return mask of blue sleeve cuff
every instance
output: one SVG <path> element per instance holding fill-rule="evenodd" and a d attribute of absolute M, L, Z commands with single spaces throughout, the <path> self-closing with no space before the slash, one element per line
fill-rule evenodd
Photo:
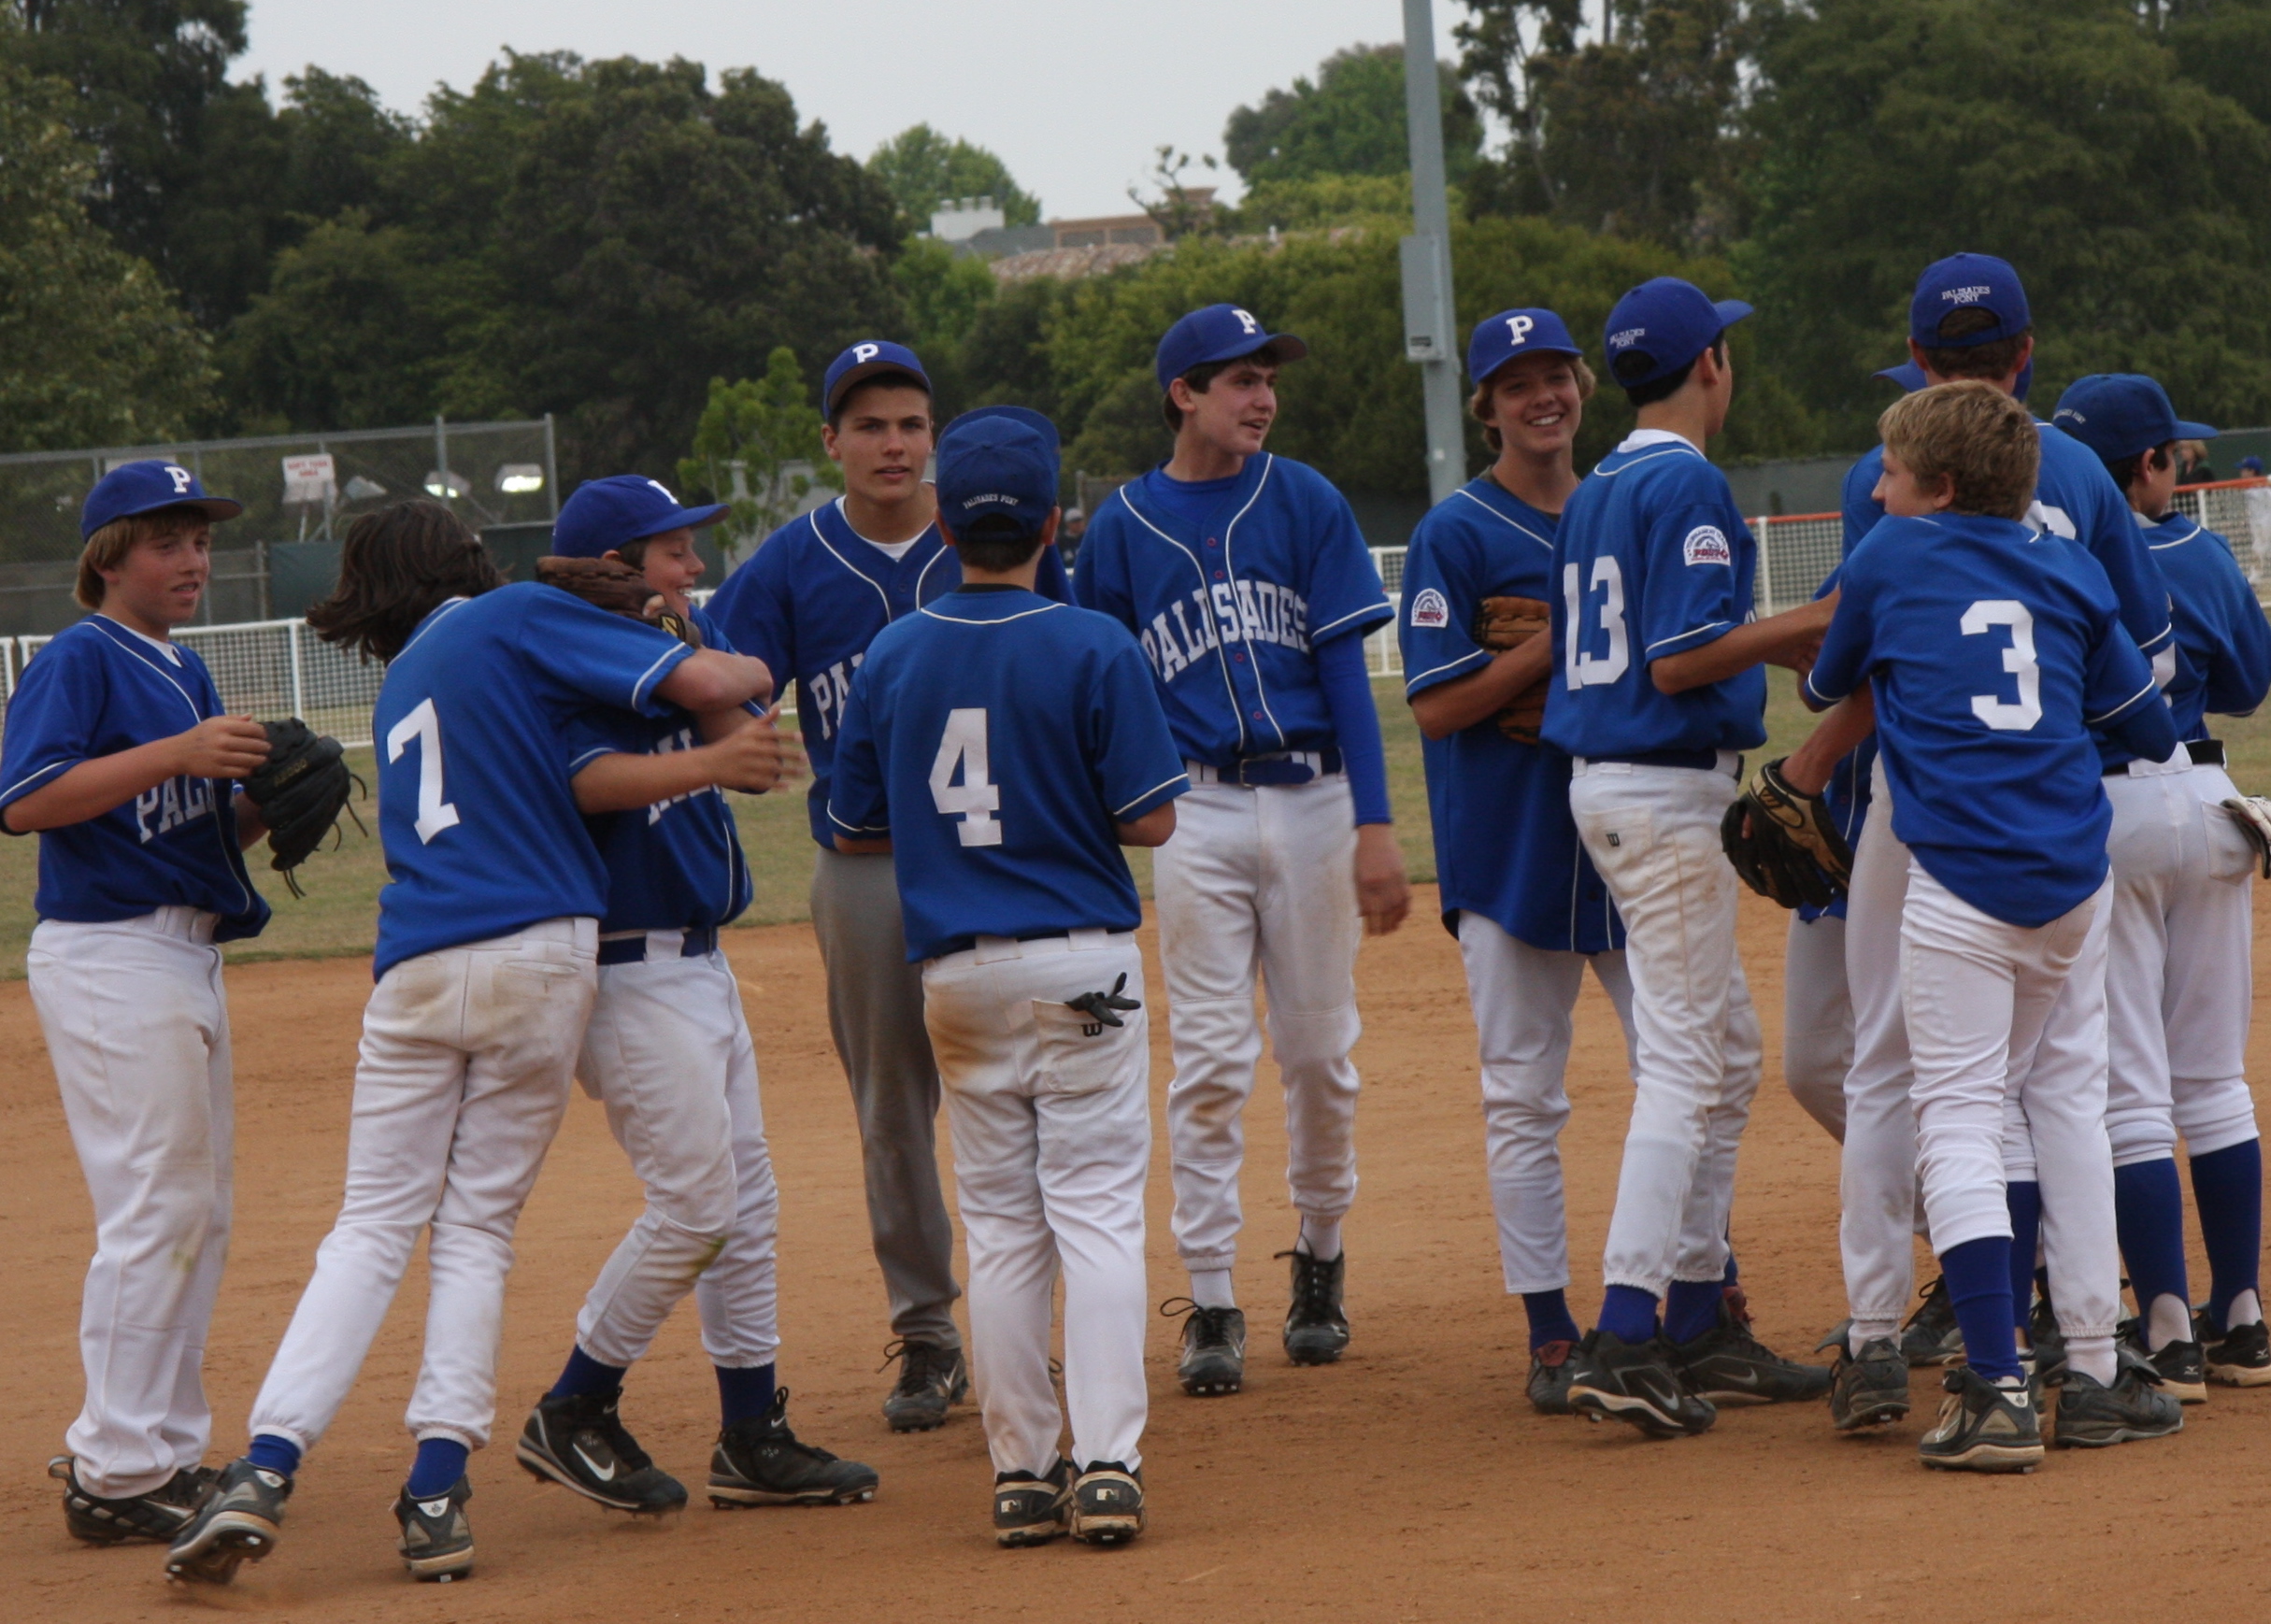
<path fill-rule="evenodd" d="M 1383 743 L 1364 656 L 1364 636 L 1352 633 L 1335 636 L 1315 650 L 1319 677 L 1352 791 L 1356 825 L 1392 822 Z"/>

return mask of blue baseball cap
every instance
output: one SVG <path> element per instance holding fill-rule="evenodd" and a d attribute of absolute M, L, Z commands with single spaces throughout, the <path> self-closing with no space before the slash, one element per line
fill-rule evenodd
<path fill-rule="evenodd" d="M 557 556 L 597 558 L 626 544 L 680 528 L 697 528 L 715 523 L 728 513 L 730 505 L 721 504 L 692 507 L 682 506 L 673 493 L 657 480 L 626 474 L 581 483 L 562 506 L 553 525 L 552 547 Z"/>
<path fill-rule="evenodd" d="M 2178 419 L 2163 385 L 2145 375 L 2108 374 L 2086 376 L 2069 386 L 2060 399 L 2052 419 L 2052 424 L 2094 450 L 2104 462 L 2117 461 L 2173 440 L 2215 438 L 2220 431 L 2207 425 Z"/>
<path fill-rule="evenodd" d="M 830 364 L 824 375 L 822 389 L 823 416 L 832 416 L 851 389 L 861 382 L 878 374 L 894 373 L 911 376 L 928 394 L 933 392 L 931 383 L 916 353 L 907 347 L 883 340 L 864 340 L 848 347 Z"/>
<path fill-rule="evenodd" d="M 1554 312 L 1538 306 L 1504 310 L 1478 322 L 1471 335 L 1467 359 L 1468 377 L 1478 387 L 1515 357 L 1531 353 L 1550 353 L 1578 357 L 1582 352 L 1572 340 L 1562 319 Z"/>
<path fill-rule="evenodd" d="M 117 520 L 179 506 L 198 510 L 209 520 L 230 520 L 244 511 L 240 501 L 209 495 L 192 470 L 163 459 L 133 461 L 116 467 L 101 478 L 84 501 L 81 520 L 82 541 Z"/>
<path fill-rule="evenodd" d="M 1197 366 L 1241 358 L 1267 350 L 1272 364 L 1298 360 L 1308 354 L 1306 341 L 1289 335 L 1273 335 L 1265 331 L 1259 321 L 1244 308 L 1229 304 L 1217 304 L 1191 312 L 1177 321 L 1160 340 L 1155 356 L 1156 378 L 1163 393 L 1175 379 Z"/>
<path fill-rule="evenodd" d="M 1874 372 L 1873 377 L 1892 382 L 1905 392 L 1913 392 L 1927 387 L 1929 382 L 1921 367 L 1911 360 Z"/>
<path fill-rule="evenodd" d="M 937 440 L 936 487 L 940 516 L 949 531 L 961 535 L 975 522 L 992 518 L 1010 521 L 1023 536 L 1037 534 L 1059 502 L 1059 435 L 1053 424 L 1042 414 L 1018 406 L 991 406 L 966 412 L 953 420 Z"/>
<path fill-rule="evenodd" d="M 2254 456 L 2249 456 L 2238 460 L 2237 468 L 2244 474 L 2255 477 L 2262 477 L 2264 473 L 2264 463 L 2262 458 Z"/>
<path fill-rule="evenodd" d="M 1605 350 L 1612 377 L 1620 386 L 1633 389 L 1677 372 L 1707 349 L 1728 326 L 1752 314 L 1752 306 L 1737 300 L 1713 301 L 1695 285 L 1676 278 L 1658 277 L 1631 289 L 1618 301 L 1605 327 Z M 1628 370 L 1618 365 L 1627 356 L 1638 356 L 1648 363 L 1644 370 Z"/>
<path fill-rule="evenodd" d="M 1990 255 L 1961 253 L 1935 262 L 1921 274 L 1911 303 L 1910 336 L 1924 348 L 1966 348 L 2019 335 L 2032 325 L 2029 306 L 2017 272 L 2007 261 Z M 1978 307 L 1996 318 L 1994 324 L 1961 337 L 1943 338 L 1938 335 L 1938 324 L 1951 310 Z"/>

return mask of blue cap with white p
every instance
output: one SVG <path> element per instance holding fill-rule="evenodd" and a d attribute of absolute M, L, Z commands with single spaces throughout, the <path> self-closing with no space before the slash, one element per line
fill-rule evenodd
<path fill-rule="evenodd" d="M 1933 263 L 1920 277 L 1911 302 L 1910 336 L 1923 348 L 1967 348 L 2020 335 L 2032 325 L 2028 303 L 2016 270 L 2006 261 L 1988 254 L 1960 253 Z M 1939 324 L 1950 315 L 1964 308 L 1983 311 L 1993 320 L 1960 335 L 1941 336 Z"/>
<path fill-rule="evenodd" d="M 911 377 L 926 394 L 933 392 L 931 383 L 916 352 L 905 346 L 883 340 L 864 340 L 848 347 L 831 363 L 822 378 L 823 415 L 832 417 L 852 388 L 870 378 L 886 373 Z"/>
<path fill-rule="evenodd" d="M 1209 306 L 1189 313 L 1176 322 L 1161 339 L 1155 353 L 1155 377 L 1164 393 L 1176 378 L 1201 365 L 1255 356 L 1273 365 L 1300 359 L 1307 354 L 1307 343 L 1294 335 L 1268 333 L 1257 318 L 1240 306 L 1225 303 Z"/>
<path fill-rule="evenodd" d="M 725 503 L 686 507 L 661 482 L 639 476 L 616 476 L 585 482 L 564 503 L 553 525 L 552 548 L 556 556 L 598 558 L 629 543 L 682 528 L 697 528 L 715 523 L 731 510 Z"/>
<path fill-rule="evenodd" d="M 96 531 L 119 520 L 170 507 L 189 507 L 201 512 L 209 521 L 235 518 L 244 510 L 241 502 L 210 495 L 192 470 L 164 459 L 147 459 L 123 463 L 106 474 L 85 499 L 81 520 L 82 539 L 91 538 Z"/>
<path fill-rule="evenodd" d="M 1736 300 L 1713 301 L 1699 288 L 1680 278 L 1659 276 L 1627 292 L 1612 310 L 1605 329 L 1605 352 L 1612 377 L 1621 386 L 1634 389 L 1678 372 L 1711 346 L 1727 327 L 1753 313 L 1751 305 Z"/>
<path fill-rule="evenodd" d="M 940 518 L 946 530 L 954 536 L 1029 536 L 1039 533 L 1059 503 L 1059 435 L 1053 424 L 1042 414 L 1017 406 L 992 406 L 964 413 L 950 423 L 937 440 L 936 491 Z"/>
<path fill-rule="evenodd" d="M 1545 353 L 1577 357 L 1582 355 L 1558 314 L 1541 306 L 1502 311 L 1478 322 L 1471 335 L 1467 356 L 1467 370 L 1471 381 L 1478 387 L 1507 363 L 1524 354 Z"/>
<path fill-rule="evenodd" d="M 2069 386 L 2061 397 L 2052 419 L 2053 425 L 2086 445 L 2106 462 L 2114 462 L 2176 440 L 2214 438 L 2220 431 L 2208 425 L 2178 419 L 2162 384 L 2145 375 L 2109 374 L 2086 376 Z"/>

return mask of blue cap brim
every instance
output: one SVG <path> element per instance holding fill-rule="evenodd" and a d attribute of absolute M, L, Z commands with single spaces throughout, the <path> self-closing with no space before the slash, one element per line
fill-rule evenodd
<path fill-rule="evenodd" d="M 716 523 L 730 512 L 730 504 L 717 504 L 708 506 L 678 508 L 672 514 L 657 520 L 625 539 L 631 540 L 644 539 L 680 528 L 701 528 Z"/>
<path fill-rule="evenodd" d="M 1877 371 L 1873 376 L 1894 383 L 1907 392 L 1913 392 L 1926 387 L 1927 379 L 1921 368 L 1911 360 Z"/>
<path fill-rule="evenodd" d="M 852 389 L 862 382 L 879 375 L 893 374 L 917 379 L 926 394 L 935 392 L 927 375 L 920 369 L 898 362 L 879 359 L 850 368 L 835 384 L 825 404 L 825 411 L 832 413 Z"/>
<path fill-rule="evenodd" d="M 1301 360 L 1308 354 L 1308 348 L 1304 340 L 1292 335 L 1271 335 L 1259 344 L 1240 342 L 1228 346 L 1191 363 L 1191 366 L 1209 364 L 1268 353 L 1272 364 Z"/>
<path fill-rule="evenodd" d="M 1575 359 L 1581 359 L 1584 351 L 1573 346 L 1566 347 L 1549 344 L 1526 345 L 1520 350 L 1506 357 L 1487 373 L 1471 380 L 1478 389 L 1486 384 L 1514 362 L 1527 355 L 1541 354 L 1557 354 Z"/>
<path fill-rule="evenodd" d="M 2178 439 L 2206 439 L 2219 437 L 2220 430 L 2205 424 L 2178 420 L 2175 424 L 2175 437 Z"/>
<path fill-rule="evenodd" d="M 1714 306 L 1723 329 L 1754 314 L 1753 306 L 1745 302 L 1737 300 L 1714 301 Z"/>

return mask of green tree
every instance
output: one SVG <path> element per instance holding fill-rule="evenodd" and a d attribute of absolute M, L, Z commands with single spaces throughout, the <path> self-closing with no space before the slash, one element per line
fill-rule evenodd
<path fill-rule="evenodd" d="M 882 183 L 918 231 L 927 231 L 931 215 L 942 199 L 990 196 L 1000 206 L 1010 227 L 1039 223 L 1042 204 L 1017 185 L 1003 161 L 993 152 L 958 137 L 950 140 L 926 123 L 918 123 L 880 145 L 865 163 L 868 172 Z"/>
<path fill-rule="evenodd" d="M 1226 161 L 1250 185 L 1334 175 L 1393 176 L 1409 169 L 1403 50 L 1399 44 L 1350 47 L 1321 63 L 1315 81 L 1297 77 L 1290 90 L 1272 89 L 1256 107 L 1241 106 L 1231 114 L 1223 133 Z M 1479 155 L 1483 129 L 1475 105 L 1447 64 L 1442 67 L 1443 134 L 1447 171 L 1456 184 Z"/>
<path fill-rule="evenodd" d="M 1297 179 L 1261 182 L 1249 189 L 1235 210 L 1236 230 L 1259 234 L 1274 227 L 1283 230 L 1327 228 L 1362 221 L 1410 221 L 1414 205 L 1408 170 L 1390 176 L 1329 174 Z"/>
<path fill-rule="evenodd" d="M 2271 420 L 2271 132 L 2241 104 L 2185 74 L 2188 28 L 2264 23 L 2260 5 L 2192 21 L 2148 15 L 2121 0 L 1820 0 L 1811 19 L 1781 35 L 1764 56 L 1758 229 L 1740 257 L 1762 310 L 1759 322 L 1785 371 L 1844 444 L 1865 444 L 1883 392 L 1868 375 L 1900 356 L 1913 278 L 1926 262 L 1961 249 L 2006 256 L 2024 277 L 2037 330 L 2036 402 L 2047 402 L 2079 373 L 2132 369 L 2160 376 L 2185 410 L 2220 422 Z"/>
<path fill-rule="evenodd" d="M 730 521 L 716 534 L 720 547 L 730 554 L 745 543 L 757 542 L 799 511 L 814 488 L 843 489 L 841 471 L 825 456 L 819 414 L 793 350 L 784 346 L 773 350 L 762 379 L 710 379 L 707 399 L 693 436 L 693 453 L 677 463 L 680 485 L 732 504 Z"/>
<path fill-rule="evenodd" d="M 149 264 L 121 250 L 91 219 L 85 200 L 98 175 L 95 154 L 75 139 L 64 120 L 71 100 L 68 86 L 36 77 L 0 53 L 0 449 L 21 450 L 145 442 L 179 434 L 202 413 L 213 379 L 205 341 Z"/>

